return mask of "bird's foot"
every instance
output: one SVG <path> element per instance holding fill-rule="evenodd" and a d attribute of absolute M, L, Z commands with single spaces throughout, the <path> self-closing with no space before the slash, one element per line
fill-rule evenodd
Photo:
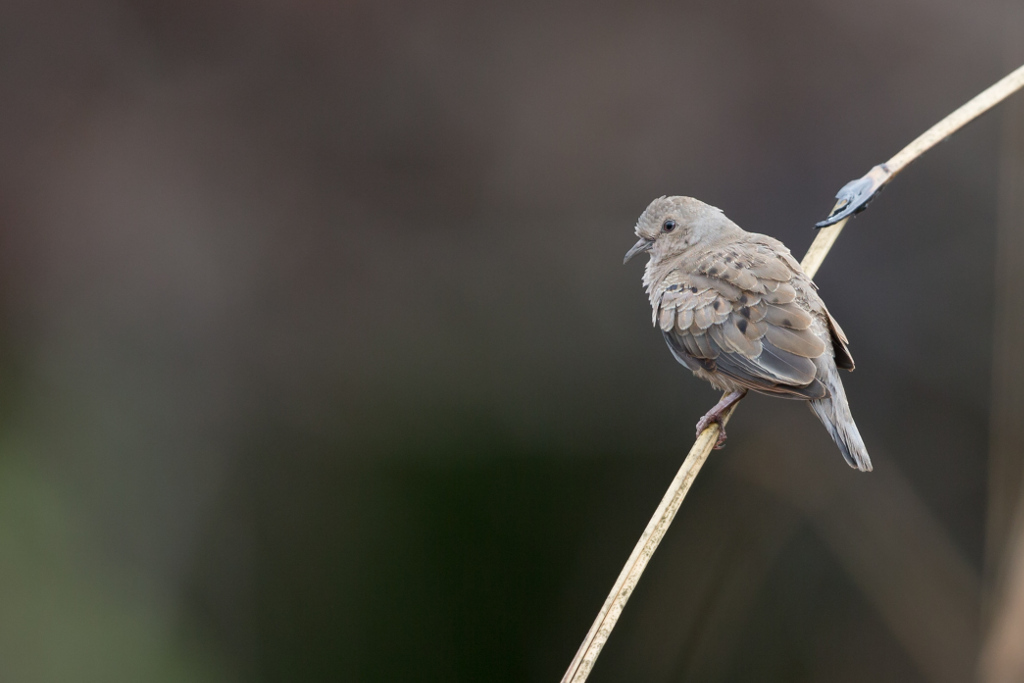
<path fill-rule="evenodd" d="M 727 438 L 726 432 L 721 420 L 721 413 L 712 409 L 699 420 L 696 426 L 696 433 L 698 437 L 706 429 L 712 424 L 719 423 L 719 432 L 714 449 L 718 450 L 724 447 L 724 444 Z"/>
<path fill-rule="evenodd" d="M 747 392 L 745 390 L 731 392 L 724 397 L 710 410 L 699 420 L 696 426 L 696 434 L 698 438 L 711 424 L 717 423 L 719 426 L 719 434 L 714 449 L 717 450 L 723 448 L 727 437 L 722 417 L 729 408 L 745 396 Z"/>

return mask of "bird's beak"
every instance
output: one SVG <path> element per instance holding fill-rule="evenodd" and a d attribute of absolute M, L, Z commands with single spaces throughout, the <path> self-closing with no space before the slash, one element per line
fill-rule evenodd
<path fill-rule="evenodd" d="M 624 264 L 637 254 L 641 252 L 647 252 L 653 247 L 654 241 L 646 238 L 640 238 L 637 242 L 626 254 L 623 261 Z"/>

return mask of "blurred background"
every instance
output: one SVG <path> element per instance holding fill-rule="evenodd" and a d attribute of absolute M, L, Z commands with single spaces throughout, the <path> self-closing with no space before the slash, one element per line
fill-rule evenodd
<path fill-rule="evenodd" d="M 690 194 L 719 207 L 746 229 L 775 235 L 802 256 L 837 191 L 1024 60 L 1024 13 L 1019 0 L 840 0 L 468 3 L 185 0 L 6 2 L 0 4 L 0 681 L 557 681 L 693 440 L 693 426 L 718 395 L 673 361 L 651 321 L 638 263 L 621 266 L 637 215 L 659 194 Z M 876 472 L 851 471 L 815 417 L 799 403 L 750 396 L 737 410 L 727 447 L 710 458 L 591 676 L 591 681 L 1024 681 L 1023 381 L 1024 111 L 1020 96 L 924 156 L 848 227 L 816 279 L 825 300 L 850 337 L 858 371 L 843 378 Z"/>

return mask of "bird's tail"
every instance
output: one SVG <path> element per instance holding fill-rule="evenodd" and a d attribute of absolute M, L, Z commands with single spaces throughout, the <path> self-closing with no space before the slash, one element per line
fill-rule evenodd
<path fill-rule="evenodd" d="M 809 406 L 821 421 L 841 451 L 844 458 L 851 467 L 867 472 L 872 470 L 871 461 L 850 410 L 843 386 L 836 368 L 833 366 L 826 369 L 823 379 L 830 392 L 830 397 L 810 401 Z"/>

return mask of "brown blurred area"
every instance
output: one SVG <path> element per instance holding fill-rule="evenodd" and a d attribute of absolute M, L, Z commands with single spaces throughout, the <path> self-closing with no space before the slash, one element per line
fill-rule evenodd
<path fill-rule="evenodd" d="M 638 265 L 620 266 L 637 216 L 659 194 L 689 194 L 720 207 L 743 227 L 779 237 L 801 256 L 836 192 L 1012 68 L 1017 0 L 610 3 L 598 2 L 441 3 L 199 0 L 73 3 L 0 2 L 0 681 L 554 681 L 562 674 L 717 394 L 674 362 L 650 321 Z M 849 336 L 858 370 L 843 380 L 876 469 L 869 476 L 850 471 L 817 420 L 800 404 L 751 396 L 730 424 L 728 447 L 711 458 L 597 664 L 590 681 L 1012 681 L 1024 592 L 1020 418 L 1021 340 L 1013 331 L 1021 242 L 1003 239 L 1020 168 L 1006 150 L 1023 138 L 1020 105 L 985 116 L 916 163 L 848 227 L 815 280 Z"/>

